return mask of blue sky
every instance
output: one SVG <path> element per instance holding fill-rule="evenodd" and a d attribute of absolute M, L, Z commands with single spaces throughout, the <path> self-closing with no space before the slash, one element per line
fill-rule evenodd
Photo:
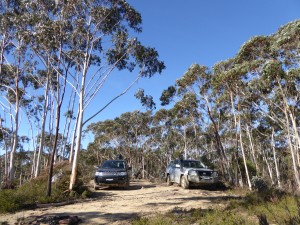
<path fill-rule="evenodd" d="M 127 0 L 137 11 L 141 13 L 143 21 L 142 26 L 143 32 L 138 34 L 138 38 L 144 45 L 154 47 L 158 51 L 161 60 L 165 62 L 166 68 L 161 75 L 157 74 L 150 79 L 145 79 L 138 82 L 131 91 L 108 107 L 99 115 L 93 120 L 94 122 L 109 119 L 113 119 L 125 112 L 137 110 L 144 110 L 138 100 L 134 98 L 134 93 L 140 88 L 145 89 L 145 94 L 153 96 L 158 109 L 160 107 L 159 98 L 163 90 L 169 86 L 174 84 L 175 80 L 181 77 L 191 64 L 196 63 L 211 67 L 218 62 L 233 57 L 244 43 L 254 36 L 261 35 L 269 35 L 276 32 L 280 26 L 282 26 L 289 22 L 300 19 L 300 0 L 294 0 L 202 0 L 189 0 L 185 1 L 173 0 Z M 95 106 L 102 105 L 109 99 L 120 92 L 116 90 L 123 90 L 128 74 L 123 77 L 111 80 L 107 85 L 107 89 L 100 93 L 99 104 L 97 100 Z M 84 140 L 85 143 L 93 141 L 92 135 L 87 135 Z"/>
<path fill-rule="evenodd" d="M 217 62 L 233 57 L 244 42 L 248 41 L 251 37 L 259 35 L 269 35 L 276 32 L 279 27 L 289 22 L 300 18 L 300 0 L 226 0 L 189 0 L 185 1 L 173 0 L 127 0 L 135 9 L 141 13 L 143 20 L 142 26 L 144 31 L 137 36 L 144 45 L 154 47 L 159 52 L 160 58 L 165 62 L 166 68 L 161 75 L 157 74 L 153 78 L 141 80 L 129 93 L 116 101 L 94 119 L 96 121 L 114 118 L 125 112 L 143 109 L 137 100 L 133 96 L 137 89 L 141 88 L 145 89 L 145 93 L 153 96 L 158 108 L 160 107 L 159 102 L 159 98 L 163 90 L 169 86 L 174 84 L 175 80 L 181 77 L 191 64 L 196 63 L 211 67 Z M 119 79 L 113 79 L 107 86 L 109 91 L 103 91 L 99 101 L 99 106 L 106 102 L 106 98 L 110 100 L 109 94 L 115 95 L 118 94 L 117 88 L 122 85 L 127 78 L 125 76 Z"/>

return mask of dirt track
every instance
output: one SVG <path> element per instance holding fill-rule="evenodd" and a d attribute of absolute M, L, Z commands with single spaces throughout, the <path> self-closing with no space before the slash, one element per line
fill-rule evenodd
<path fill-rule="evenodd" d="M 206 208 L 219 205 L 221 200 L 227 199 L 229 197 L 222 191 L 213 191 L 196 188 L 187 190 L 182 189 L 176 185 L 168 186 L 165 184 L 155 184 L 145 181 L 136 181 L 131 183 L 130 187 L 126 190 L 119 189 L 105 188 L 99 190 L 95 193 L 96 198 L 80 203 L 62 206 L 43 208 L 41 209 L 29 210 L 7 215 L 0 215 L 0 223 L 6 221 L 10 224 L 14 224 L 18 219 L 31 217 L 57 215 L 76 215 L 82 220 L 82 224 L 130 224 L 130 220 L 139 216 L 144 216 L 171 211 L 177 208 L 185 209 L 198 208 Z"/>

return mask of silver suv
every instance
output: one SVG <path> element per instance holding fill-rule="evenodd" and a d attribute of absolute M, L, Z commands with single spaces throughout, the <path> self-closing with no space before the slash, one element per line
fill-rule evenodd
<path fill-rule="evenodd" d="M 217 184 L 219 180 L 218 177 L 218 173 L 215 171 L 206 167 L 201 161 L 197 160 L 183 160 L 179 159 L 174 161 L 173 161 L 167 166 L 166 171 L 166 177 L 167 185 L 171 185 L 175 183 L 179 184 L 182 188 L 187 189 L 191 186 L 209 185 L 216 184 Z"/>

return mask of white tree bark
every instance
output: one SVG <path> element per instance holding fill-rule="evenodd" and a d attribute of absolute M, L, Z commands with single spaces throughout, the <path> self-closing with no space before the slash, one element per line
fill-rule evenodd
<path fill-rule="evenodd" d="M 239 119 L 239 126 L 240 130 L 239 134 L 240 140 L 240 145 L 242 153 L 243 160 L 246 174 L 246 176 L 248 184 L 249 190 L 252 190 L 252 187 L 249 174 L 247 165 L 246 160 L 246 158 L 244 150 L 242 136 L 242 132 L 240 118 Z"/>
<path fill-rule="evenodd" d="M 45 129 L 47 113 L 48 98 L 49 88 L 49 76 L 47 76 L 46 88 L 45 91 L 44 96 L 45 96 L 43 108 L 42 124 L 41 128 L 41 132 L 40 136 L 39 145 L 38 154 L 36 162 L 36 167 L 34 177 L 36 177 L 39 175 L 41 167 L 41 156 L 43 152 L 44 147 L 45 135 Z"/>
<path fill-rule="evenodd" d="M 246 130 L 247 132 L 250 144 L 250 148 L 253 161 L 255 165 L 256 171 L 257 172 L 259 172 L 259 168 L 257 163 L 256 158 L 255 152 L 252 140 L 252 138 L 249 128 L 248 124 Z"/>
<path fill-rule="evenodd" d="M 272 129 L 272 141 L 271 146 L 272 144 L 273 155 L 275 167 L 276 174 L 277 180 L 277 184 L 279 188 L 283 187 L 281 185 L 280 177 L 280 173 L 279 171 L 277 159 L 275 147 L 274 134 L 274 129 Z"/>

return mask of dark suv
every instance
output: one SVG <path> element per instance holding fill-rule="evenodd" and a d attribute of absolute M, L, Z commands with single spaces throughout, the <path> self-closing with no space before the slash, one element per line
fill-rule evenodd
<path fill-rule="evenodd" d="M 103 162 L 101 166 L 97 167 L 95 174 L 94 183 L 94 187 L 95 191 L 99 186 L 112 186 L 123 187 L 125 188 L 129 186 L 129 175 L 128 170 L 130 170 L 131 169 L 124 160 L 107 160 Z"/>
<path fill-rule="evenodd" d="M 191 186 L 209 185 L 213 184 L 217 184 L 219 180 L 218 177 L 218 173 L 215 171 L 206 167 L 201 161 L 197 160 L 182 160 L 178 159 L 178 160 L 173 161 L 167 166 L 166 171 L 166 175 L 167 185 L 172 185 L 173 183 L 177 183 L 181 185 L 182 188 L 187 189 Z"/>

